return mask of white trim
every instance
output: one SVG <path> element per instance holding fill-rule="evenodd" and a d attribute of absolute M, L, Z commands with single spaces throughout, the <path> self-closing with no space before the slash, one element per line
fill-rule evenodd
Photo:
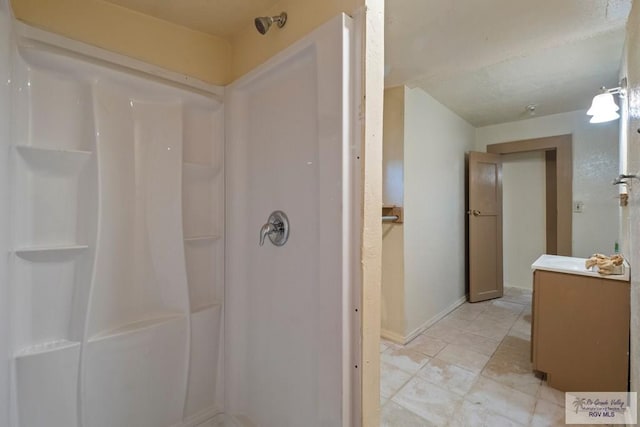
<path fill-rule="evenodd" d="M 56 34 L 32 27 L 18 21 L 13 21 L 13 28 L 18 46 L 36 49 L 44 48 L 62 55 L 80 58 L 109 68 L 122 70 L 149 78 L 172 86 L 197 92 L 222 102 L 224 95 L 224 87 L 211 84 L 190 76 L 179 73 L 126 56 Z"/>
<path fill-rule="evenodd" d="M 399 344 L 405 345 L 411 341 L 431 326 L 440 320 L 448 314 L 467 301 L 467 295 L 464 295 L 449 306 L 428 320 L 405 336 L 383 329 L 381 331 L 381 337 L 383 338 Z"/>

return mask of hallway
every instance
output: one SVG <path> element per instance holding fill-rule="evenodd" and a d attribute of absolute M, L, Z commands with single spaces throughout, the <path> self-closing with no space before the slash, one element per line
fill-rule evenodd
<path fill-rule="evenodd" d="M 439 321 L 404 347 L 384 340 L 381 344 L 381 426 L 418 426 L 564 426 L 564 393 L 549 387 L 532 372 L 530 359 L 531 291 L 506 287 L 503 298 L 473 304 L 465 303 Z"/>

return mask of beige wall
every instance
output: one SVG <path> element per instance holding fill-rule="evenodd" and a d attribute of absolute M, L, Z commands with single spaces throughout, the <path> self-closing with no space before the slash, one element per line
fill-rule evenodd
<path fill-rule="evenodd" d="M 630 374 L 631 382 L 631 391 L 640 392 L 640 276 L 637 272 L 640 264 L 640 245 L 638 239 L 640 232 L 640 186 L 636 180 L 629 189 L 629 205 L 622 209 L 622 217 L 625 221 L 622 227 L 623 248 L 628 248 L 629 252 L 626 253 L 630 263 L 633 267 L 631 271 L 631 347 L 630 352 L 631 370 Z M 640 105 L 640 99 L 640 47 L 640 3 L 634 1 L 627 25 L 627 32 L 622 71 L 622 76 L 628 77 L 628 95 L 629 105 Z M 640 111 L 636 108 L 630 108 L 628 122 L 623 124 L 628 130 L 628 144 L 621 144 L 626 146 L 627 172 L 631 174 L 640 174 L 640 135 L 637 131 L 640 127 Z"/>
<path fill-rule="evenodd" d="M 610 184 L 618 172 L 618 121 L 598 124 L 590 124 L 584 110 L 564 113 L 478 128 L 476 133 L 477 137 L 476 147 L 477 151 L 485 151 L 488 144 L 565 134 L 572 134 L 573 144 L 573 201 L 583 201 L 584 207 L 583 213 L 573 213 L 573 243 L 572 248 L 573 256 L 588 257 L 595 252 L 612 253 L 618 234 L 618 220 L 617 189 Z"/>
<path fill-rule="evenodd" d="M 419 88 L 407 90 L 405 105 L 405 144 L 404 148 L 405 170 L 405 270 L 406 334 L 411 336 L 433 323 L 465 300 L 465 153 L 474 147 L 475 128 Z"/>
<path fill-rule="evenodd" d="M 405 85 L 393 88 L 385 89 L 384 94 L 383 145 L 383 203 L 386 205 L 395 205 L 402 206 L 404 199 L 404 117 Z"/>
<path fill-rule="evenodd" d="M 397 342 L 407 342 L 465 300 L 465 219 L 464 208 L 465 180 L 465 153 L 474 147 L 476 129 L 422 90 L 400 87 L 385 90 L 384 141 L 385 203 L 403 201 L 405 223 L 401 226 L 383 226 L 383 336 Z M 394 165 L 401 165 L 401 174 L 394 171 Z"/>
<path fill-rule="evenodd" d="M 265 36 L 258 33 L 252 23 L 247 23 L 246 27 L 239 29 L 231 40 L 233 50 L 231 80 L 238 78 L 265 61 L 326 21 L 342 12 L 350 15 L 357 10 L 363 8 L 365 0 L 282 0 L 269 9 L 262 11 L 262 15 L 270 16 L 279 14 L 283 11 L 287 11 L 288 19 L 285 27 L 276 31 L 270 31 Z"/>
<path fill-rule="evenodd" d="M 173 71 L 191 76 L 206 82 L 221 85 L 230 82 L 231 58 L 231 46 L 226 40 L 164 21 L 100 0 L 12 0 L 13 11 L 16 18 L 30 25 L 121 54 Z"/>
<path fill-rule="evenodd" d="M 290 19 L 282 30 L 270 31 L 266 36 L 258 34 L 252 22 L 238 29 L 235 36 L 228 40 L 164 21 L 102 0 L 12 0 L 12 5 L 16 18 L 30 25 L 180 73 L 188 75 L 212 84 L 226 85 L 262 63 L 331 18 L 342 12 L 351 14 L 364 8 L 365 0 L 282 0 L 268 10 L 260 11 L 265 15 L 274 15 L 286 10 Z"/>
<path fill-rule="evenodd" d="M 382 228 L 383 243 L 382 254 L 382 337 L 398 342 L 404 340 L 405 329 L 404 304 L 404 233 L 403 224 L 383 223 Z M 384 90 L 383 149 L 383 205 L 404 206 L 404 115 L 405 87 L 401 86 Z"/>
<path fill-rule="evenodd" d="M 546 190 L 545 186 L 546 174 L 546 165 L 544 152 L 529 152 L 503 155 L 503 246 L 504 286 L 532 289 L 532 279 L 531 264 L 546 250 Z"/>

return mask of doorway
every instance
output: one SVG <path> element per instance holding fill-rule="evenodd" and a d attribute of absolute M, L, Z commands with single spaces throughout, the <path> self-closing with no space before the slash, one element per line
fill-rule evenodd
<path fill-rule="evenodd" d="M 545 221 L 546 253 L 556 255 L 571 256 L 572 252 L 572 178 L 573 174 L 572 153 L 572 135 L 562 135 L 487 145 L 487 152 L 503 155 L 531 152 L 537 152 L 544 153 L 545 163 Z"/>
<path fill-rule="evenodd" d="M 503 206 L 502 213 L 503 235 L 503 280 L 505 288 L 517 288 L 532 289 L 532 284 L 530 266 L 538 257 L 546 252 L 546 207 L 545 180 L 546 170 L 545 153 L 541 151 L 526 152 L 501 155 L 502 165 L 502 184 Z"/>

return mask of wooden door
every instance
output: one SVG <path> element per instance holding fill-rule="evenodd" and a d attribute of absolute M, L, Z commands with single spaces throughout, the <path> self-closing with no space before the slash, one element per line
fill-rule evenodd
<path fill-rule="evenodd" d="M 503 296 L 502 214 L 502 168 L 500 154 L 470 152 L 468 162 L 468 186 L 469 202 L 468 206 L 469 254 L 468 264 L 469 272 L 469 302 L 476 302 Z"/>

